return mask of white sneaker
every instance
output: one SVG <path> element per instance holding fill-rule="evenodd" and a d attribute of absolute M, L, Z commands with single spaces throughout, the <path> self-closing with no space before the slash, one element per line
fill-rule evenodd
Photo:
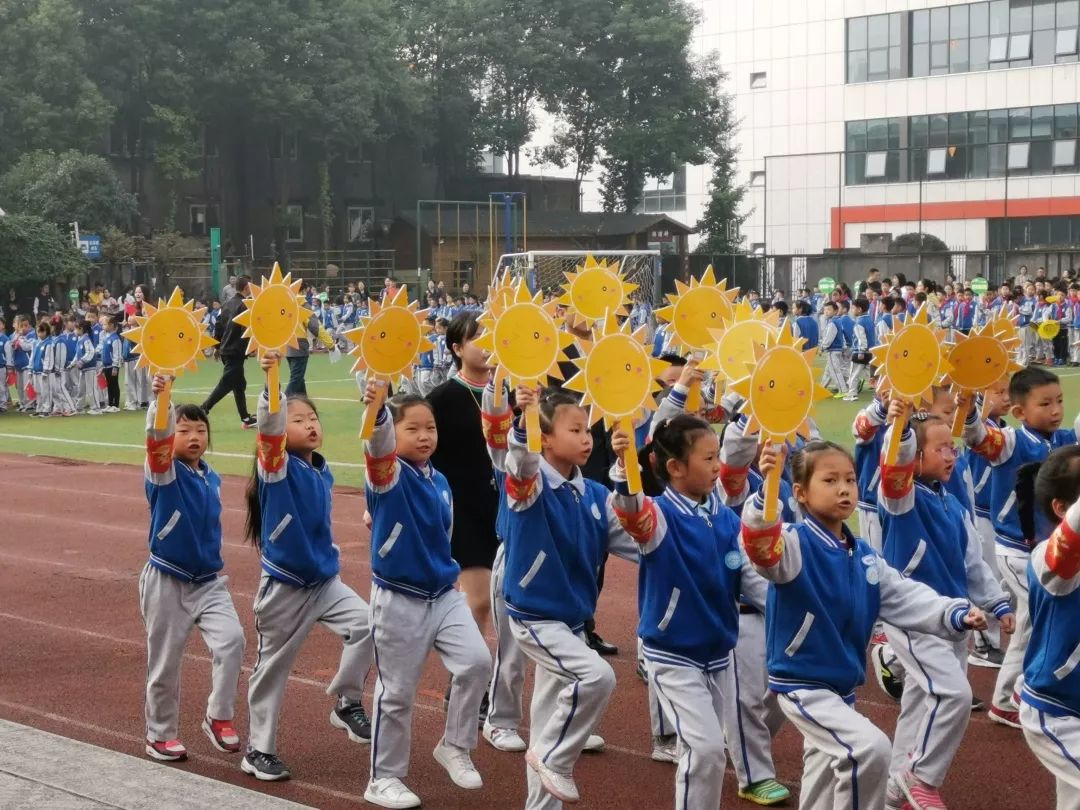
<path fill-rule="evenodd" d="M 387 778 L 371 779 L 368 784 L 363 797 L 365 801 L 383 807 L 400 809 L 421 807 L 421 799 L 409 789 L 396 776 Z"/>
<path fill-rule="evenodd" d="M 482 779 L 471 759 L 469 751 L 448 743 L 441 739 L 433 752 L 434 757 L 446 770 L 452 781 L 459 787 L 472 790 L 482 788 L 483 784 Z"/>
<path fill-rule="evenodd" d="M 653 744 L 651 757 L 652 761 L 674 763 L 679 762 L 678 741 L 677 735 L 673 734 L 670 735 L 653 737 Z"/>
<path fill-rule="evenodd" d="M 595 753 L 603 751 L 606 745 L 605 740 L 600 735 L 590 734 L 583 748 L 583 752 Z"/>
<path fill-rule="evenodd" d="M 483 736 L 495 749 L 506 752 L 524 752 L 527 747 L 524 741 L 515 729 L 497 727 L 485 722 L 483 730 Z"/>
<path fill-rule="evenodd" d="M 547 767 L 531 749 L 526 752 L 525 758 L 527 765 L 535 771 L 540 779 L 544 789 L 555 798 L 565 803 L 577 803 L 580 799 L 579 792 L 571 775 L 558 773 Z"/>
<path fill-rule="evenodd" d="M 101 415 L 103 413 L 100 409 L 94 408 L 95 409 L 90 409 L 84 412 L 88 415 L 94 416 Z"/>

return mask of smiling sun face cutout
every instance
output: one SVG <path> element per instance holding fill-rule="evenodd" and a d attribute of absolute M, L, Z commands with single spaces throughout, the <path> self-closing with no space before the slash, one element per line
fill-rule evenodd
<path fill-rule="evenodd" d="M 252 296 L 244 300 L 245 310 L 234 319 L 237 324 L 246 327 L 243 337 L 249 338 L 248 351 L 258 351 L 260 356 L 269 351 L 282 351 L 288 347 L 299 348 L 299 339 L 304 337 L 312 313 L 304 307 L 300 289 L 302 284 L 301 280 L 292 281 L 290 273 L 282 276 L 280 266 L 275 262 L 270 278 L 263 277 L 261 284 L 248 284 Z"/>
<path fill-rule="evenodd" d="M 553 301 L 544 306 L 541 292 L 532 297 L 524 280 L 519 280 L 510 294 L 494 296 L 490 309 L 483 314 L 479 323 L 486 329 L 474 342 L 477 347 L 489 353 L 491 364 L 503 369 L 513 385 L 544 382 L 547 375 L 561 379 L 558 362 L 568 360 L 563 350 L 573 343 L 573 336 L 560 329 L 560 320 L 554 314 L 557 304 Z"/>
<path fill-rule="evenodd" d="M 1018 337 L 1002 340 L 993 332 L 995 325 L 991 322 L 967 335 L 957 332 L 955 338 L 957 342 L 948 352 L 948 362 L 952 366 L 947 378 L 956 392 L 976 392 L 992 387 L 1005 376 L 1023 368 L 1012 360 L 1013 353 L 1021 341 Z"/>
<path fill-rule="evenodd" d="M 932 388 L 941 382 L 943 376 L 950 372 L 951 368 L 943 347 L 945 331 L 930 326 L 925 303 L 914 315 L 907 318 L 901 323 L 894 321 L 893 329 L 885 335 L 883 344 L 872 349 L 872 361 L 880 376 L 878 391 L 889 391 L 892 397 L 901 399 L 917 407 L 923 403 L 931 403 L 933 398 Z"/>
<path fill-rule="evenodd" d="M 404 377 L 411 378 L 417 358 L 425 348 L 424 337 L 428 331 L 425 324 L 428 310 L 417 310 L 417 302 L 408 302 L 407 286 L 402 285 L 385 305 L 371 300 L 369 316 L 362 318 L 360 327 L 345 333 L 346 339 L 355 344 L 350 356 L 357 358 L 351 372 L 366 372 L 374 378 L 396 384 Z"/>
<path fill-rule="evenodd" d="M 206 308 L 194 309 L 194 301 L 184 302 L 179 288 L 175 288 L 167 302 L 159 299 L 156 308 L 145 301 L 143 309 L 144 315 L 135 317 L 138 326 L 123 333 L 124 337 L 135 344 L 135 350 L 139 356 L 136 368 L 149 368 L 151 373 L 176 376 L 185 370 L 195 371 L 203 351 L 218 342 L 208 335 L 202 320 L 206 312 Z"/>
<path fill-rule="evenodd" d="M 607 320 L 596 342 L 580 340 L 583 356 L 573 361 L 580 371 L 566 383 L 565 388 L 583 394 L 582 407 L 589 407 L 592 424 L 603 418 L 606 427 L 610 427 L 621 419 L 639 415 L 644 410 L 656 410 L 653 394 L 661 389 L 657 378 L 667 364 L 652 357 L 646 347 L 647 336 L 645 326 L 631 334 L 628 320 L 620 328 L 613 316 Z"/>
<path fill-rule="evenodd" d="M 722 329 L 709 329 L 711 338 L 710 353 L 699 367 L 704 370 L 718 372 L 727 381 L 734 382 L 747 376 L 747 366 L 755 362 L 755 347 L 764 347 L 771 336 L 775 338 L 778 332 L 779 310 L 772 309 L 763 315 L 760 310 L 755 310 L 744 300 L 733 308 L 731 319 L 725 321 Z M 800 338 L 797 347 L 801 347 L 805 341 Z"/>
<path fill-rule="evenodd" d="M 715 342 L 710 330 L 722 329 L 725 323 L 734 319 L 734 302 L 738 295 L 738 288 L 727 290 L 727 279 L 716 282 L 713 268 L 710 264 L 700 280 L 692 279 L 688 286 L 676 280 L 676 293 L 667 295 L 670 305 L 657 310 L 655 314 L 659 320 L 671 323 L 673 335 L 672 345 L 685 347 L 695 351 L 706 351 Z"/>
<path fill-rule="evenodd" d="M 580 325 L 589 327 L 606 319 L 609 313 L 619 316 L 628 315 L 626 307 L 630 302 L 629 295 L 639 286 L 624 281 L 620 265 L 610 265 L 606 261 L 598 262 L 590 254 L 583 265 L 578 265 L 574 273 L 564 273 L 568 283 L 563 285 L 564 293 L 557 302 L 568 309 L 566 317 L 571 326 Z"/>
<path fill-rule="evenodd" d="M 832 396 L 816 379 L 812 365 L 816 350 L 801 351 L 802 340 L 796 339 L 785 324 L 768 337 L 765 347 L 755 347 L 755 362 L 746 365 L 749 375 L 731 385 L 731 389 L 745 399 L 741 412 L 748 416 L 747 433 L 759 433 L 762 442 L 777 442 L 792 441 L 798 436 L 810 438 L 810 417 L 815 403 Z"/>

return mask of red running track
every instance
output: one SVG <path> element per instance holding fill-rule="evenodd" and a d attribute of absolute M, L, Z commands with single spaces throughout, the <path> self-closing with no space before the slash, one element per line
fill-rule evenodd
<path fill-rule="evenodd" d="M 137 578 L 146 558 L 147 515 L 140 468 L 4 455 L 0 457 L 0 490 L 2 494 L 0 565 L 0 717 L 126 753 L 142 755 L 145 642 L 137 600 Z M 286 696 L 278 749 L 295 776 L 291 782 L 267 786 L 239 772 L 239 758 L 214 751 L 199 729 L 209 683 L 209 658 L 198 634 L 193 634 L 184 664 L 181 736 L 190 749 L 189 762 L 171 766 L 323 808 L 367 806 L 361 798 L 368 771 L 368 748 L 350 742 L 327 722 L 332 701 L 323 692 L 335 669 L 341 645 L 330 633 L 318 627 L 300 656 Z M 599 730 L 609 743 L 605 753 L 584 756 L 575 771 L 585 808 L 671 807 L 673 799 L 674 766 L 651 762 L 645 686 L 635 677 L 636 573 L 633 566 L 612 557 L 598 612 L 598 628 L 622 650 L 612 662 L 619 683 Z M 1052 781 L 1027 748 L 1019 732 L 989 723 L 985 715 L 976 713 L 942 793 L 953 810 L 1035 810 L 1054 806 Z M 474 758 L 486 784 L 481 792 L 457 789 L 431 756 L 442 727 L 441 697 L 448 677 L 434 655 L 426 666 L 414 718 L 412 771 L 406 781 L 430 808 L 510 809 L 525 804 L 525 766 L 521 755 L 497 752 L 482 740 Z M 244 479 L 232 477 L 223 484 L 226 574 L 249 641 L 236 716 L 242 736 L 246 726 L 246 679 L 256 651 L 251 606 L 259 575 L 256 552 L 242 542 Z M 366 598 L 370 588 L 369 554 L 361 491 L 338 489 L 334 506 L 335 532 L 342 548 L 342 578 Z M 779 779 L 796 788 L 801 772 L 801 737 L 789 726 L 778 735 L 774 749 Z M 859 709 L 891 734 L 898 709 L 872 685 L 859 691 Z M 976 693 L 988 700 L 995 671 L 982 669 L 972 672 Z M 730 766 L 724 790 L 726 807 L 755 807 L 738 799 Z"/>

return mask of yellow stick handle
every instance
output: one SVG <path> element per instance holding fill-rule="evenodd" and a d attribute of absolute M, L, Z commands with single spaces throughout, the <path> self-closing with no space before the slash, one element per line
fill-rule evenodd
<path fill-rule="evenodd" d="M 157 396 L 157 404 L 154 427 L 155 431 L 162 431 L 166 429 L 168 422 L 168 415 L 170 406 L 172 379 L 167 379 L 163 390 Z"/>
<path fill-rule="evenodd" d="M 642 492 L 642 484 L 640 464 L 634 436 L 634 427 L 631 419 L 625 418 L 619 421 L 619 428 L 627 433 L 631 440 L 624 456 L 624 461 L 627 483 L 630 494 L 637 494 Z"/>
<path fill-rule="evenodd" d="M 376 418 L 385 401 L 387 390 L 387 381 L 380 379 L 376 379 L 376 395 L 374 401 L 365 409 L 360 438 L 363 441 L 369 440 L 373 434 Z"/>
<path fill-rule="evenodd" d="M 696 414 L 700 411 L 702 404 L 702 394 L 701 389 L 702 385 L 700 380 L 696 380 L 691 383 L 687 396 L 686 412 L 690 414 Z"/>
<path fill-rule="evenodd" d="M 961 438 L 963 435 L 965 421 L 971 405 L 971 394 L 965 391 L 960 397 L 954 417 L 952 428 L 952 434 L 954 438 Z"/>
<path fill-rule="evenodd" d="M 494 406 L 498 412 L 503 407 L 504 399 L 504 384 L 507 376 L 505 371 L 501 365 L 496 368 L 493 381 L 495 390 L 494 397 Z"/>
<path fill-rule="evenodd" d="M 892 420 L 891 423 L 892 430 L 890 434 L 889 444 L 886 448 L 885 459 L 885 464 L 889 466 L 895 465 L 897 461 L 900 447 L 902 443 L 902 437 L 904 425 L 906 418 L 906 410 L 903 418 L 899 420 Z"/>
<path fill-rule="evenodd" d="M 764 521 L 769 522 L 776 521 L 779 515 L 780 499 L 780 485 L 783 469 L 778 463 L 765 478 L 763 495 L 764 503 Z"/>
<path fill-rule="evenodd" d="M 267 371 L 267 385 L 269 401 L 269 412 L 274 415 L 280 411 L 280 360 L 271 366 Z"/>
<path fill-rule="evenodd" d="M 530 453 L 540 453 L 542 449 L 541 438 L 542 430 L 541 432 L 539 405 L 535 404 L 525 409 L 527 440 L 527 446 Z"/>

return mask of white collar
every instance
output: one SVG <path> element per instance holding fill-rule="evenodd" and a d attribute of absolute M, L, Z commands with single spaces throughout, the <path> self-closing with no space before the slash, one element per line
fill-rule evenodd
<path fill-rule="evenodd" d="M 541 456 L 540 459 L 540 469 L 545 481 L 550 488 L 557 489 L 565 484 L 568 484 L 577 491 L 579 495 L 584 495 L 586 487 L 584 478 L 579 468 L 575 467 L 573 477 L 569 479 L 566 478 Z"/>

